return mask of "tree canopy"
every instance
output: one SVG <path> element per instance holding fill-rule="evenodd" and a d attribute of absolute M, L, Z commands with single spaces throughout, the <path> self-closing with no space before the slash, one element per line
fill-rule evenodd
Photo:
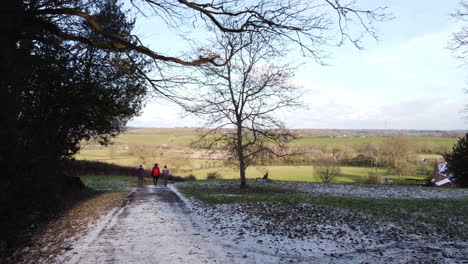
<path fill-rule="evenodd" d="M 139 54 L 132 51 L 126 52 L 119 52 L 88 47 L 81 43 L 69 42 L 55 36 L 43 35 L 48 41 L 40 42 L 24 39 L 17 43 L 13 55 L 15 59 L 10 62 L 7 69 L 2 63 L 2 77 L 0 81 L 0 114 L 1 118 L 0 139 L 0 165 L 2 172 L 0 179 L 0 236 L 9 242 L 18 230 L 10 226 L 11 222 L 7 217 L 23 213 L 27 215 L 54 208 L 51 204 L 59 202 L 66 194 L 73 193 L 78 187 L 70 177 L 64 177 L 61 161 L 72 158 L 79 149 L 81 141 L 96 138 L 106 145 L 112 137 L 125 130 L 127 121 L 140 112 L 143 100 L 148 88 L 146 80 L 140 72 L 148 70 L 146 61 Z M 103 5 L 103 9 L 93 15 L 100 24 L 109 31 L 132 30 L 133 22 L 127 19 L 115 0 L 107 0 Z M 100 37 L 92 31 L 86 31 L 87 27 L 85 20 L 75 26 L 83 28 L 83 36 L 98 41 Z"/>

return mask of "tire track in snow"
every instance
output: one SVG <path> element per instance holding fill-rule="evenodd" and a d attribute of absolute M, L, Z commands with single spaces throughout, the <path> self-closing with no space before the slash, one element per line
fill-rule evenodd
<path fill-rule="evenodd" d="M 182 200 L 169 187 L 159 186 L 147 186 L 137 189 L 126 198 L 120 207 L 113 210 L 99 221 L 88 233 L 85 237 L 79 238 L 72 245 L 73 250 L 67 253 L 59 259 L 57 263 L 189 263 L 245 263 L 243 259 L 231 251 L 226 251 L 224 247 L 206 235 L 204 235 L 196 223 L 191 222 L 187 208 Z"/>

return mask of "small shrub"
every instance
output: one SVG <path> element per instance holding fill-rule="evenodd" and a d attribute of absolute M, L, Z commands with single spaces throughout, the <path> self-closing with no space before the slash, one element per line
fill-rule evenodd
<path fill-rule="evenodd" d="M 185 178 L 185 180 L 190 181 L 196 181 L 197 179 L 195 175 L 191 174 L 187 175 Z"/>
<path fill-rule="evenodd" d="M 181 182 L 185 181 L 185 178 L 178 176 L 169 175 L 168 180 L 176 182 Z"/>
<path fill-rule="evenodd" d="M 207 174 L 207 180 L 212 180 L 220 178 L 222 176 L 217 172 L 210 172 L 208 173 Z"/>
<path fill-rule="evenodd" d="M 384 183 L 384 179 L 380 173 L 374 172 L 369 172 L 368 175 L 368 177 L 364 179 L 363 183 L 366 184 L 382 184 Z"/>
<path fill-rule="evenodd" d="M 334 159 L 328 158 L 329 159 L 324 159 L 318 160 L 314 166 L 314 172 L 320 179 L 323 183 L 329 183 L 333 181 L 341 172 L 341 170 L 338 164 Z"/>

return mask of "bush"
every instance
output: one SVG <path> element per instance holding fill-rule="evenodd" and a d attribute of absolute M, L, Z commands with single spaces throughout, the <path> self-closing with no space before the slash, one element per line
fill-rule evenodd
<path fill-rule="evenodd" d="M 340 165 L 343 166 L 363 167 L 367 167 L 371 165 L 376 163 L 376 159 L 374 157 L 366 156 L 362 154 L 360 154 L 355 157 L 351 159 L 346 159 L 340 160 Z"/>
<path fill-rule="evenodd" d="M 335 177 L 339 175 L 341 172 L 341 170 L 336 161 L 330 158 L 326 159 L 322 159 L 316 162 L 314 166 L 314 172 L 320 179 L 323 183 L 329 183 L 333 181 Z"/>
<path fill-rule="evenodd" d="M 185 180 L 185 178 L 178 176 L 169 175 L 168 178 L 168 180 L 176 182 L 184 182 Z"/>
<path fill-rule="evenodd" d="M 191 174 L 187 175 L 184 179 L 188 181 L 196 181 L 197 179 L 195 175 Z"/>
<path fill-rule="evenodd" d="M 366 184 L 382 184 L 384 183 L 384 179 L 380 173 L 374 172 L 369 172 L 368 175 L 368 177 L 363 180 L 363 183 Z"/>
<path fill-rule="evenodd" d="M 210 172 L 208 173 L 207 174 L 207 180 L 212 180 L 220 178 L 222 176 L 217 172 Z"/>

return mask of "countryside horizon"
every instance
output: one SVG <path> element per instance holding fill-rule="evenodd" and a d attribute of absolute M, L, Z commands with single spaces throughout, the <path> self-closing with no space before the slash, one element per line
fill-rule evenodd
<path fill-rule="evenodd" d="M 357 131 L 361 130 L 378 131 L 420 131 L 435 132 L 440 131 L 455 132 L 459 132 L 464 133 L 462 132 L 468 131 L 468 129 L 461 129 L 463 128 L 457 129 L 424 129 L 402 128 L 401 129 L 397 128 L 393 129 L 389 128 L 322 128 L 304 127 L 292 128 L 286 127 L 287 129 L 296 130 L 346 130 Z M 127 126 L 127 130 L 132 129 L 153 129 L 151 128 L 158 129 L 173 129 L 177 128 L 188 129 L 200 129 L 206 127 L 200 126 L 201 127 L 189 126 L 172 126 L 174 127 L 166 126 L 160 126 L 162 127 L 154 126 Z"/>

